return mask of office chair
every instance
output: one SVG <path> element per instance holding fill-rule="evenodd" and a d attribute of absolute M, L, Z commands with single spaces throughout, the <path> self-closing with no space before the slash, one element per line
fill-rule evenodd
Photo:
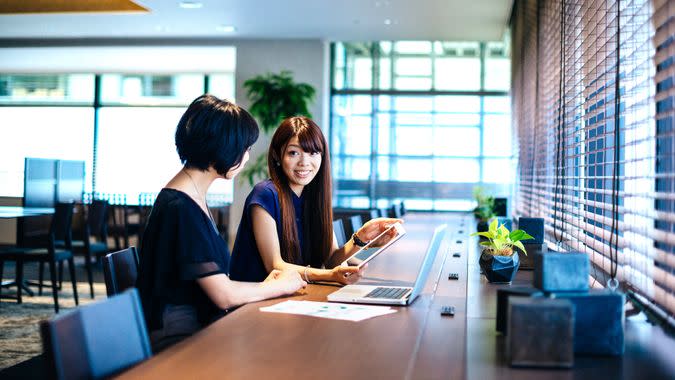
<path fill-rule="evenodd" d="M 150 357 L 151 349 L 137 290 L 132 289 L 114 297 L 86 305 L 54 318 L 40 323 L 40 328 L 47 366 L 54 379 L 98 379 L 111 376 Z"/>
<path fill-rule="evenodd" d="M 74 254 L 83 254 L 85 258 L 85 267 L 87 272 L 91 298 L 94 298 L 94 293 L 92 267 L 92 257 L 97 263 L 101 257 L 109 252 L 107 241 L 108 240 L 107 223 L 108 209 L 109 205 L 107 201 L 101 200 L 92 200 L 91 204 L 88 205 L 85 217 L 85 223 L 82 230 L 81 240 L 73 240 L 72 245 Z M 40 267 L 40 279 L 42 277 L 43 266 L 41 262 Z"/>
<path fill-rule="evenodd" d="M 120 293 L 127 289 L 135 287 L 136 280 L 138 275 L 138 269 L 139 261 L 136 248 L 132 246 L 126 249 L 108 254 L 103 259 L 103 266 L 107 295 L 110 297 Z"/>
<path fill-rule="evenodd" d="M 342 247 L 346 242 L 346 238 L 343 223 L 341 219 L 338 219 L 333 221 L 333 230 L 337 240 L 338 247 Z"/>
<path fill-rule="evenodd" d="M 16 247 L 7 249 L 0 252 L 0 267 L 3 261 L 16 261 L 17 302 L 22 304 L 22 284 L 24 284 L 23 269 L 25 262 L 33 262 L 48 263 L 50 272 L 50 278 L 54 302 L 55 312 L 59 313 L 58 294 L 58 279 L 56 269 L 57 262 L 62 265 L 63 261 L 67 261 L 72 285 L 75 304 L 79 304 L 76 282 L 74 262 L 72 250 L 71 229 L 73 210 L 73 203 L 56 203 L 55 212 L 52 218 L 48 235 L 41 238 L 43 247 Z M 38 286 L 41 294 L 43 281 L 42 270 L 40 276 Z M 62 245 L 63 249 L 56 247 Z"/>
<path fill-rule="evenodd" d="M 348 232 L 348 236 L 350 236 L 358 230 L 363 224 L 361 215 L 354 215 L 350 217 L 349 218 L 349 224 L 348 224 L 351 230 Z"/>
<path fill-rule="evenodd" d="M 402 212 L 401 205 L 400 203 L 393 203 L 389 210 L 389 216 L 395 218 L 401 218 L 403 214 Z"/>

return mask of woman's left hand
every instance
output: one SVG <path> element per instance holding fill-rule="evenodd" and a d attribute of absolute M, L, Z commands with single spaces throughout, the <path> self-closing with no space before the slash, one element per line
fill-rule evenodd
<path fill-rule="evenodd" d="M 364 264 L 360 269 L 356 267 L 342 266 L 337 266 L 332 269 L 333 280 L 342 284 L 352 284 L 356 282 L 362 278 L 366 268 L 367 268 L 367 264 Z"/>
<path fill-rule="evenodd" d="M 376 218 L 370 220 L 363 225 L 356 233 L 356 234 L 361 241 L 367 242 L 373 239 L 383 232 L 387 228 L 396 223 L 404 223 L 403 219 L 391 218 Z"/>

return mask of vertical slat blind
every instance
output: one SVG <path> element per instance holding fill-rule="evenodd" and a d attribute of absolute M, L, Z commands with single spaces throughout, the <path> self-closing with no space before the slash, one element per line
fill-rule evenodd
<path fill-rule="evenodd" d="M 519 176 L 515 209 L 518 216 L 545 217 L 548 242 L 564 251 L 587 252 L 593 264 L 592 276 L 603 284 L 613 272 L 622 284 L 638 292 L 671 316 L 675 315 L 675 118 L 674 110 L 675 88 L 675 2 L 666 0 L 565 0 L 533 1 L 516 1 L 512 29 L 512 82 L 513 126 L 519 153 Z"/>

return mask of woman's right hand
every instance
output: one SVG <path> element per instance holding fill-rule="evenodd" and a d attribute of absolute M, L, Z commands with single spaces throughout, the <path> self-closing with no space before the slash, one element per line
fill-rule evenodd
<path fill-rule="evenodd" d="M 278 288 L 282 295 L 292 294 L 308 285 L 301 277 L 297 271 L 292 269 L 278 270 L 274 269 L 270 273 L 264 281 L 265 282 L 273 283 L 275 287 Z"/>

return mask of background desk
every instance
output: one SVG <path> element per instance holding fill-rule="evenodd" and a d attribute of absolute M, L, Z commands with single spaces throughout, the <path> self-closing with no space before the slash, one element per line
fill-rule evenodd
<path fill-rule="evenodd" d="M 49 215 L 54 214 L 54 208 L 23 207 L 13 206 L 0 206 L 0 218 L 19 218 L 35 216 L 44 215 Z"/>
<path fill-rule="evenodd" d="M 309 285 L 305 294 L 246 305 L 217 321 L 194 336 L 122 374 L 121 379 L 219 378 L 236 379 L 483 379 L 622 379 L 639 378 L 660 379 L 672 377 L 673 340 L 643 321 L 629 321 L 626 331 L 626 356 L 611 358 L 576 358 L 575 368 L 570 370 L 512 369 L 507 365 L 503 338 L 495 332 L 496 286 L 487 283 L 479 273 L 475 238 L 467 238 L 475 223 L 469 215 L 407 214 L 405 226 L 408 234 L 370 263 L 364 283 L 404 284 L 412 285 L 435 226 L 447 222 L 449 229 L 421 297 L 408 307 L 399 307 L 397 313 L 359 322 L 349 322 L 293 315 L 259 312 L 259 308 L 290 299 L 325 301 L 326 295 L 335 290 L 333 285 Z M 440 317 L 440 308 L 445 305 L 453 305 L 456 309 L 455 317 Z M 531 272 L 520 271 L 515 285 L 530 283 Z M 447 280 L 450 272 L 459 273 L 459 280 Z M 461 257 L 452 257 L 454 252 L 459 252 Z"/>

